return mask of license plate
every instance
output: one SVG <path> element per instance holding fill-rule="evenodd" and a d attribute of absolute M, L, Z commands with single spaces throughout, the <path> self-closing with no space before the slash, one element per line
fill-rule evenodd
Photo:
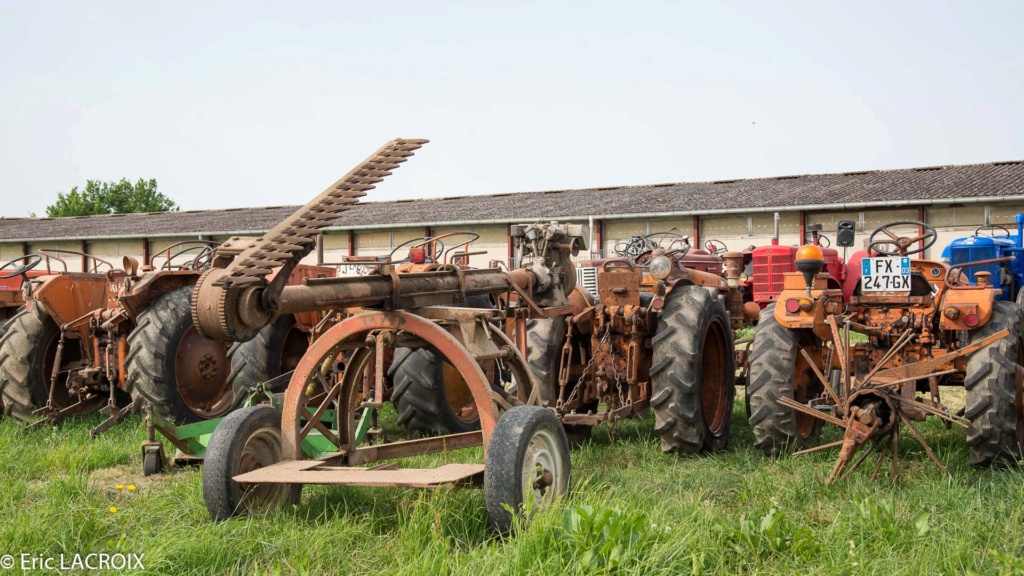
<path fill-rule="evenodd" d="M 866 292 L 910 292 L 911 286 L 910 257 L 874 257 L 862 259 L 862 272 L 861 291 Z"/>

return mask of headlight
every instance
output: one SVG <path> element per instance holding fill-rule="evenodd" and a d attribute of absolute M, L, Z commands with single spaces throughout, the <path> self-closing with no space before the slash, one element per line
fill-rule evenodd
<path fill-rule="evenodd" d="M 672 262 L 667 256 L 657 256 L 650 261 L 648 266 L 651 275 L 660 280 L 668 277 L 672 268 Z"/>

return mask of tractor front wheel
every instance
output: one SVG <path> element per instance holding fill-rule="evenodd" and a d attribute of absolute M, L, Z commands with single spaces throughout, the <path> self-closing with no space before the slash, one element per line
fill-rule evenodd
<path fill-rule="evenodd" d="M 228 378 L 229 368 L 225 343 L 204 338 L 195 328 L 191 314 L 181 312 L 189 310 L 193 287 L 183 287 L 163 295 L 138 316 L 138 324 L 128 337 L 129 351 L 125 362 L 127 373 L 126 388 L 139 408 L 143 402 L 151 403 L 154 414 L 178 424 L 191 423 L 223 416 L 232 408 L 234 397 Z"/>
<path fill-rule="evenodd" d="M 653 340 L 651 375 L 651 404 L 655 417 L 655 431 L 660 435 L 662 451 L 690 454 L 723 450 L 728 442 L 735 394 L 735 378 L 733 342 L 727 311 L 718 297 L 703 287 L 689 286 L 675 289 L 667 297 Z"/>
<path fill-rule="evenodd" d="M 751 350 L 747 393 L 749 398 L 750 415 L 749 422 L 753 430 L 756 446 L 769 456 L 778 454 L 786 445 L 794 444 L 799 448 L 811 447 L 817 443 L 821 428 L 821 420 L 812 416 L 799 413 L 778 403 L 778 398 L 787 397 L 803 404 L 816 396 L 824 389 L 799 351 L 813 335 L 803 337 L 800 332 L 782 326 L 774 317 L 774 303 L 763 310 L 759 322 L 755 328 L 753 344 Z"/>
<path fill-rule="evenodd" d="M 1007 328 L 1009 335 L 979 350 L 968 357 L 965 379 L 966 399 L 965 417 L 971 422 L 967 432 L 968 455 L 972 465 L 981 467 L 1005 462 L 1010 463 L 1018 461 L 1022 455 L 1021 451 L 1024 446 L 1024 404 L 1017 382 L 1018 366 L 1024 365 L 1024 311 L 1020 305 L 1007 301 L 995 301 L 991 318 L 985 325 L 971 333 L 971 342 L 977 342 Z"/>

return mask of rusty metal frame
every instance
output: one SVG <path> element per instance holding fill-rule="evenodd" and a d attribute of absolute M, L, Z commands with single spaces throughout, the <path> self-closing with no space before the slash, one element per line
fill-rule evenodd
<path fill-rule="evenodd" d="M 437 323 L 412 313 L 399 311 L 368 311 L 348 318 L 331 328 L 311 346 L 296 368 L 286 391 L 282 419 L 282 433 L 283 455 L 285 459 L 296 460 L 302 458 L 302 426 L 306 405 L 305 391 L 312 374 L 318 374 L 322 363 L 345 344 L 378 330 L 400 330 L 416 336 L 435 348 L 459 373 L 470 390 L 480 417 L 482 440 L 485 450 L 498 419 L 498 412 L 492 397 L 490 385 L 482 369 L 464 345 Z M 345 398 L 345 390 L 340 390 L 341 397 Z M 346 442 L 342 431 L 341 443 Z"/>

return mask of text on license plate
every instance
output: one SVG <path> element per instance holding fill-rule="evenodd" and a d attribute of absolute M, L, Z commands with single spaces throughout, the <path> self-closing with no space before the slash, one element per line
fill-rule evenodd
<path fill-rule="evenodd" d="M 874 257 L 861 260 L 862 272 L 861 290 L 865 292 L 879 291 L 902 292 L 909 292 L 911 288 L 910 261 L 910 257 Z"/>

